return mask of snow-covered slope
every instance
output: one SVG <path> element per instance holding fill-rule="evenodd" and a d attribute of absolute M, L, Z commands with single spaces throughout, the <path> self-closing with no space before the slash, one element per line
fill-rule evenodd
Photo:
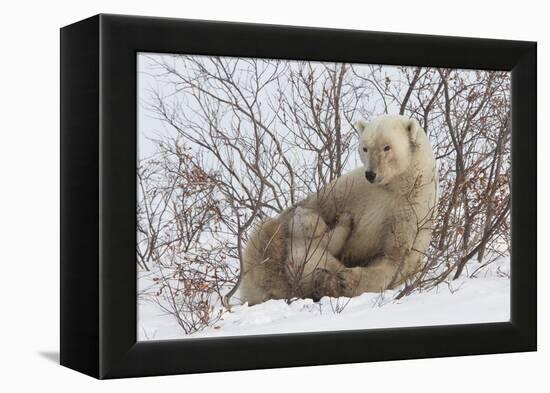
<path fill-rule="evenodd" d="M 428 292 L 414 293 L 398 301 L 394 300 L 396 291 L 387 291 L 382 294 L 367 293 L 353 299 L 341 298 L 337 299 L 326 297 L 316 304 L 310 299 L 297 300 L 289 304 L 282 300 L 273 300 L 250 307 L 246 305 L 233 306 L 231 312 L 226 312 L 220 320 L 211 327 L 190 335 L 185 335 L 172 316 L 163 314 L 156 303 L 144 300 L 140 300 L 139 311 L 138 336 L 140 340 L 152 340 L 270 334 L 328 331 L 457 324 L 482 323 L 507 321 L 510 317 L 510 280 L 498 274 L 488 274 L 480 278 L 455 280 L 450 285 L 444 284 Z"/>

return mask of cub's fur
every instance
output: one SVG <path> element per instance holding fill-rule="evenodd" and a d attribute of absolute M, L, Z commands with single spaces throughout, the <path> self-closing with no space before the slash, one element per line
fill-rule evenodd
<path fill-rule="evenodd" d="M 246 294 L 246 301 L 251 305 L 259 303 L 269 299 L 277 299 L 297 297 L 318 297 L 319 295 L 315 285 L 321 273 L 336 271 L 342 266 L 337 258 L 351 230 L 352 222 L 351 215 L 345 213 L 341 215 L 335 228 L 330 229 L 319 214 L 313 210 L 297 206 L 279 217 L 280 218 L 289 216 L 288 221 L 275 219 L 266 221 L 259 227 L 251 238 L 251 242 L 258 240 L 254 245 L 250 244 L 246 247 L 245 261 L 258 260 L 259 264 L 246 264 L 245 270 L 247 279 L 242 281 L 241 292 Z M 338 289 L 332 289 L 335 295 Z M 340 285 L 336 281 L 332 285 Z M 328 281 L 324 286 L 329 286 Z M 323 283 L 327 279 L 323 277 Z"/>

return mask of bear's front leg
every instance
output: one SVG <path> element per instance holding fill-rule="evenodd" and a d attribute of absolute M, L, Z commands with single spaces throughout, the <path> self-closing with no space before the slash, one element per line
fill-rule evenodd
<path fill-rule="evenodd" d="M 339 277 L 344 284 L 340 285 L 347 289 L 343 296 L 357 296 L 366 292 L 381 292 L 392 287 L 399 264 L 395 261 L 385 257 L 380 258 L 372 263 L 374 264 L 364 267 L 343 268 L 339 273 Z"/>
<path fill-rule="evenodd" d="M 342 289 L 341 296 L 357 296 L 366 292 L 381 292 L 388 289 L 392 289 L 396 287 L 417 274 L 421 267 L 421 254 L 415 251 L 411 251 L 402 257 L 396 258 L 391 258 L 387 256 L 382 256 L 370 262 L 368 266 L 362 267 L 344 268 L 338 271 L 338 278 L 344 282 L 337 286 Z"/>
<path fill-rule="evenodd" d="M 314 299 L 319 299 L 324 296 L 339 297 L 343 296 L 348 297 L 354 297 L 366 292 L 381 292 L 388 289 L 391 289 L 403 282 L 406 277 L 411 277 L 415 272 L 412 268 L 418 265 L 418 258 L 420 257 L 413 252 L 407 255 L 404 260 L 400 261 L 384 256 L 380 257 L 373 261 L 368 266 L 347 268 L 342 266 L 338 268 L 326 269 L 317 269 L 314 273 Z"/>
<path fill-rule="evenodd" d="M 330 258 L 330 262 L 323 267 L 319 267 L 312 272 L 312 279 L 313 283 L 312 296 L 315 302 L 324 296 L 335 297 L 342 297 L 340 296 L 351 297 L 356 296 L 358 287 L 360 284 L 361 275 L 359 270 L 353 270 L 356 268 L 347 268 L 343 265 L 335 258 Z"/>
<path fill-rule="evenodd" d="M 397 270 L 392 265 L 389 261 L 374 267 L 364 267 L 342 268 L 333 272 L 326 269 L 316 269 L 313 274 L 314 282 L 313 299 L 316 301 L 324 296 L 337 297 L 354 297 L 366 292 L 381 292 L 389 288 Z"/>
<path fill-rule="evenodd" d="M 346 296 L 350 297 L 354 295 L 352 289 L 347 287 L 348 282 L 339 275 L 338 271 L 332 271 L 318 267 L 313 273 L 313 286 L 312 297 L 314 301 L 319 301 L 323 296 L 336 297 Z"/>

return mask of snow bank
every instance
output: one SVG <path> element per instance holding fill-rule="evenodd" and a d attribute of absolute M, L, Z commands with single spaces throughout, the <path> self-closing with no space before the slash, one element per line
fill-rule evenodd
<path fill-rule="evenodd" d="M 416 293 L 397 301 L 393 299 L 397 291 L 386 291 L 381 294 L 366 293 L 356 298 L 324 298 L 316 304 L 310 299 L 301 299 L 288 304 L 282 300 L 272 300 L 250 307 L 246 305 L 234 306 L 231 312 L 225 313 L 220 321 L 205 330 L 186 336 L 172 316 L 163 314 L 154 302 L 140 300 L 138 311 L 138 340 L 155 340 L 208 337 L 273 334 L 402 327 L 499 322 L 508 321 L 510 317 L 510 279 L 494 274 L 489 274 L 480 278 L 455 280 L 450 285 L 444 284 L 428 292 Z"/>

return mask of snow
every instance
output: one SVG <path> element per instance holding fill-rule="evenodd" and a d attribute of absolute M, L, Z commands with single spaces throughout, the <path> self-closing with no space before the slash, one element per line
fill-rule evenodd
<path fill-rule="evenodd" d="M 453 281 L 449 284 L 442 284 L 428 292 L 417 292 L 395 301 L 396 290 L 379 293 L 366 293 L 354 298 L 323 298 L 317 304 L 310 299 L 300 299 L 288 304 L 283 300 L 272 300 L 250 307 L 246 304 L 233 306 L 230 312 L 225 312 L 220 320 L 212 326 L 187 336 L 178 325 L 173 317 L 162 313 L 157 304 L 144 298 L 140 299 L 138 310 L 138 340 L 157 340 L 190 338 L 273 334 L 406 327 L 499 322 L 509 321 L 510 317 L 510 281 L 508 277 L 509 267 L 507 263 L 495 263 L 491 270 L 475 278 L 463 278 Z M 146 285 L 144 280 L 140 280 L 141 285 Z"/>

